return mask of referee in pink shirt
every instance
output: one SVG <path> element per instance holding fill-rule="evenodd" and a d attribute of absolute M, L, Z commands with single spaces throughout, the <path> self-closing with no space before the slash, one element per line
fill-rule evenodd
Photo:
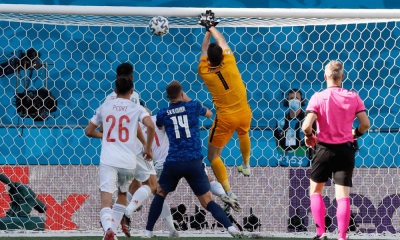
<path fill-rule="evenodd" d="M 354 140 L 362 136 L 368 129 L 370 124 L 363 101 L 360 98 L 357 93 L 343 89 L 341 85 L 344 77 L 343 66 L 339 61 L 331 61 L 326 65 L 324 77 L 327 83 L 327 89 L 314 94 L 310 100 L 306 111 L 307 115 L 302 127 L 305 137 L 306 145 L 315 149 L 312 165 L 310 184 L 310 192 L 311 208 L 317 229 L 317 235 L 313 240 L 328 240 L 327 236 L 325 232 L 325 218 L 326 210 L 322 196 L 323 188 L 328 179 L 333 177 L 337 203 L 337 217 L 339 233 L 338 240 L 346 240 L 346 233 L 349 225 L 350 217 L 350 204 L 349 195 L 352 184 L 352 177 L 355 161 L 355 149 L 353 145 Z M 312 131 L 312 124 L 317 118 L 317 134 L 318 138 L 316 138 Z M 361 123 L 354 131 L 352 127 L 356 116 Z"/>

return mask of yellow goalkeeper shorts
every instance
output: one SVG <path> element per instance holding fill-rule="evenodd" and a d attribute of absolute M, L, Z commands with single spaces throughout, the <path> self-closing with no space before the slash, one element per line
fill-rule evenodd
<path fill-rule="evenodd" d="M 225 115 L 218 115 L 218 111 L 211 129 L 209 140 L 209 144 L 219 148 L 223 148 L 229 141 L 233 135 L 236 130 L 239 138 L 243 137 L 247 135 L 250 128 L 252 116 L 252 112 L 250 106 L 247 107 L 233 114 Z"/>

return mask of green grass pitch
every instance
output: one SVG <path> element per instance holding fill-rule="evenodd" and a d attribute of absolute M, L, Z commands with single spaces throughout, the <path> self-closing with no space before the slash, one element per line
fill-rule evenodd
<path fill-rule="evenodd" d="M 61 240 L 102 240 L 102 237 L 96 236 L 88 236 L 86 237 L 0 237 L 1 240 L 48 240 L 52 239 Z M 180 239 L 187 240 L 224 240 L 231 239 L 231 240 L 234 238 L 216 237 L 183 237 Z M 270 240 L 274 239 L 275 240 L 309 240 L 312 238 L 301 238 L 303 239 L 297 238 L 259 238 L 261 239 Z M 133 237 L 129 238 L 125 237 L 118 237 L 118 240 L 122 239 L 125 240 L 141 240 L 141 238 L 139 237 Z M 152 240 L 166 240 L 169 238 L 165 237 L 153 237 Z"/>
<path fill-rule="evenodd" d="M 102 240 L 102 237 L 98 236 L 93 236 L 71 237 L 0 237 L 1 240 L 49 240 L 53 239 L 60 240 Z M 187 240 L 223 240 L 232 239 L 234 238 L 216 237 L 183 237 L 180 239 Z M 260 238 L 258 239 L 273 240 L 311 240 L 311 238 Z M 125 237 L 118 237 L 118 240 L 122 239 L 125 240 L 141 240 L 141 238 L 139 237 L 133 237 L 129 238 Z M 156 240 L 166 240 L 169 238 L 165 237 L 154 237 L 151 239 Z"/>

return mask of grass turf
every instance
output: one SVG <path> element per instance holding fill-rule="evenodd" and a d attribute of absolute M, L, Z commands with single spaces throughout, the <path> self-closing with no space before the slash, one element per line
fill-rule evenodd
<path fill-rule="evenodd" d="M 102 240 L 102 237 L 98 236 L 86 236 L 88 237 L 83 236 L 81 237 L 0 237 L 1 240 L 49 240 L 53 239 L 60 240 Z M 187 240 L 224 240 L 231 239 L 231 240 L 234 238 L 216 237 L 183 237 L 180 239 Z M 270 240 L 274 239 L 275 240 L 310 240 L 310 238 L 301 238 L 303 239 L 297 238 L 259 238 L 261 239 Z M 125 237 L 118 237 L 118 240 L 122 239 L 127 240 L 139 240 L 142 238 L 138 237 L 133 237 L 129 238 Z M 153 237 L 152 240 L 164 240 L 169 239 L 166 237 Z"/>
<path fill-rule="evenodd" d="M 1 240 L 49 240 L 53 239 L 58 240 L 102 240 L 102 237 L 98 236 L 92 237 L 94 236 L 88 236 L 86 237 L 0 237 Z M 180 239 L 187 240 L 224 240 L 231 239 L 231 240 L 234 238 L 216 237 L 183 237 Z M 259 238 L 261 239 L 270 240 L 274 239 L 275 240 L 310 240 L 310 237 L 309 239 L 303 238 L 302 239 L 298 238 Z M 131 240 L 139 240 L 142 238 L 138 237 L 133 237 L 129 238 L 125 237 L 118 237 L 118 240 L 122 239 Z M 166 237 L 153 237 L 152 240 L 164 240 L 169 239 Z"/>

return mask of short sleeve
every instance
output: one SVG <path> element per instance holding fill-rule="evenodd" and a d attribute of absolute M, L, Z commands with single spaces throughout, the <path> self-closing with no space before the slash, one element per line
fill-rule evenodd
<path fill-rule="evenodd" d="M 366 110 L 365 106 L 363 102 L 359 96 L 358 93 L 356 97 L 357 103 L 356 114 L 358 113 Z"/>
<path fill-rule="evenodd" d="M 140 106 L 142 105 L 140 105 L 140 101 L 139 94 L 138 93 L 134 91 L 131 95 L 131 101 Z"/>
<path fill-rule="evenodd" d="M 102 106 L 100 106 L 94 113 L 93 117 L 91 118 L 90 122 L 96 126 L 96 127 L 100 126 L 100 125 L 102 122 Z"/>
<path fill-rule="evenodd" d="M 233 57 L 233 51 L 230 49 L 226 49 L 223 51 L 223 55 L 232 55 Z"/>
<path fill-rule="evenodd" d="M 198 72 L 200 75 L 203 71 L 202 70 L 202 68 L 208 68 L 208 57 L 206 56 L 204 56 L 200 58 L 198 68 Z"/>
<path fill-rule="evenodd" d="M 150 117 L 149 113 L 148 113 L 144 107 L 140 106 L 139 109 L 140 109 L 139 120 L 139 121 L 143 123 L 143 121 L 146 117 Z"/>
<path fill-rule="evenodd" d="M 307 107 L 306 110 L 307 113 L 310 112 L 314 113 L 318 115 L 320 110 L 319 108 L 318 99 L 318 95 L 316 94 L 314 94 L 311 98 Z"/>
<path fill-rule="evenodd" d="M 205 115 L 207 111 L 207 109 L 202 106 L 199 102 L 195 102 L 197 103 L 197 113 L 198 111 L 199 115 L 204 116 L 205 116 Z"/>
<path fill-rule="evenodd" d="M 162 127 L 164 126 L 163 118 L 161 110 L 156 116 L 156 123 L 157 127 L 161 128 Z"/>

